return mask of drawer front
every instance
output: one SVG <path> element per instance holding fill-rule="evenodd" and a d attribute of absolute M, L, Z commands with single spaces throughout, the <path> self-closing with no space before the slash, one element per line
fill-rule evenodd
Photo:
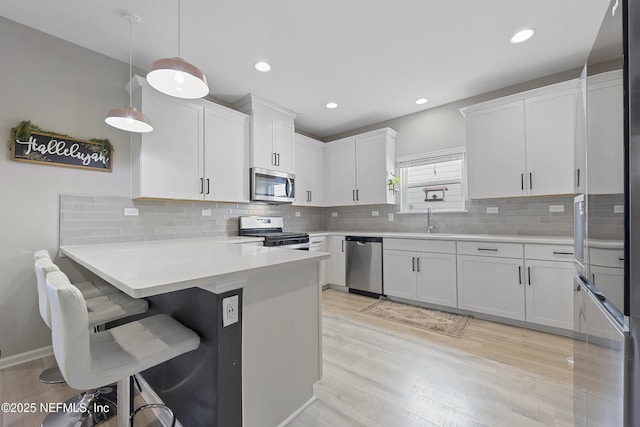
<path fill-rule="evenodd" d="M 539 244 L 524 244 L 525 258 L 527 259 L 544 260 L 574 262 L 574 247 L 571 245 L 561 245 Z"/>
<path fill-rule="evenodd" d="M 589 248 L 589 254 L 590 264 L 597 266 L 610 267 L 624 267 L 624 253 L 623 249 L 613 249 L 593 248 Z"/>
<path fill-rule="evenodd" d="M 413 239 L 389 239 L 385 238 L 383 241 L 383 248 L 385 249 L 406 251 L 421 252 L 443 253 L 454 254 L 456 253 L 455 246 L 455 241 L 441 240 Z"/>
<path fill-rule="evenodd" d="M 311 247 L 316 246 L 325 246 L 326 244 L 326 236 L 310 236 L 309 238 L 309 242 Z"/>
<path fill-rule="evenodd" d="M 460 255 L 469 255 L 488 256 L 508 258 L 523 258 L 523 244 L 519 243 L 479 242 L 457 242 L 457 253 Z"/>

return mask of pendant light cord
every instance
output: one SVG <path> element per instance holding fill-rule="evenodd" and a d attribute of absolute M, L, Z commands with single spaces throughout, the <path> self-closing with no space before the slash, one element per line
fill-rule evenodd
<path fill-rule="evenodd" d="M 132 37 L 133 17 L 129 17 L 130 30 L 129 35 L 129 72 L 130 82 L 133 76 L 132 73 Z M 129 105 L 131 108 L 132 104 L 132 90 L 130 86 L 129 91 Z"/>
<path fill-rule="evenodd" d="M 181 0 L 178 0 L 178 11 L 177 15 L 178 19 L 178 57 L 181 58 Z"/>

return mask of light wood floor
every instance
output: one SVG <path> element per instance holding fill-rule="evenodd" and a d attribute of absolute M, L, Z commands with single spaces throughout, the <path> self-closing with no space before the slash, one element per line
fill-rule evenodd
<path fill-rule="evenodd" d="M 371 303 L 373 299 L 326 289 L 323 293 L 323 317 L 324 377 L 315 387 L 317 400 L 289 426 L 295 427 L 334 426 L 517 426 L 573 426 L 572 407 L 572 369 L 567 365 L 566 358 L 572 354 L 572 339 L 481 320 L 473 319 L 462 339 L 429 332 L 362 314 L 357 311 Z"/>
<path fill-rule="evenodd" d="M 334 290 L 325 290 L 323 294 L 323 327 L 324 377 L 315 387 L 316 401 L 291 423 L 292 427 L 328 427 L 375 426 L 396 427 L 429 426 L 572 426 L 572 371 L 565 361 L 572 352 L 572 341 L 567 338 L 481 320 L 473 319 L 463 338 L 454 338 L 375 318 L 357 311 L 375 300 Z M 43 369 L 53 363 L 53 356 L 0 370 L 0 402 L 61 402 L 77 393 L 64 384 L 45 385 L 38 382 L 38 376 Z M 4 427 L 37 427 L 45 414 L 4 414 L 0 413 L 0 424 Z M 136 419 L 136 427 L 148 427 L 160 425 L 148 411 Z M 115 427 L 115 421 L 110 421 L 102 426 Z M 136 406 L 144 403 L 137 397 Z"/>

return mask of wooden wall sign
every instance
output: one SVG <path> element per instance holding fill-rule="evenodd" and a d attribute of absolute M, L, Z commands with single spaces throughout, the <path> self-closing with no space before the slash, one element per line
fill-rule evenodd
<path fill-rule="evenodd" d="M 27 141 L 21 141 L 16 138 L 16 130 L 12 128 L 11 143 L 11 160 L 52 165 L 112 172 L 112 164 L 113 149 L 104 150 L 100 143 L 39 132 L 32 132 Z"/>

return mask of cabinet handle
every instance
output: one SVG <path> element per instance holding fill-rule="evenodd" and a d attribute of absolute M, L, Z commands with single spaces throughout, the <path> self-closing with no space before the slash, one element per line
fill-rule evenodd
<path fill-rule="evenodd" d="M 415 258 L 417 259 L 417 271 L 419 272 L 421 271 L 420 262 L 420 257 Z"/>
<path fill-rule="evenodd" d="M 200 188 L 200 194 L 204 194 L 204 178 L 200 178 L 200 185 L 201 183 Z"/>
<path fill-rule="evenodd" d="M 521 173 L 521 190 L 524 190 L 524 175 L 525 174 Z"/>
<path fill-rule="evenodd" d="M 310 189 L 309 194 L 309 202 L 312 202 L 312 192 Z"/>
<path fill-rule="evenodd" d="M 272 154 L 272 165 L 276 166 L 277 165 L 276 162 L 276 154 L 274 151 Z"/>
<path fill-rule="evenodd" d="M 276 166 L 280 166 L 280 154 L 278 153 L 276 153 L 276 160 L 277 158 Z"/>
<path fill-rule="evenodd" d="M 531 190 L 532 188 L 532 173 L 530 172 L 529 174 L 530 188 Z"/>
<path fill-rule="evenodd" d="M 359 189 L 356 189 L 356 201 L 359 201 Z"/>
<path fill-rule="evenodd" d="M 412 271 L 414 272 L 416 271 L 415 264 L 415 257 L 412 257 Z"/>
<path fill-rule="evenodd" d="M 592 273 L 592 284 L 594 285 L 596 284 L 595 277 L 595 273 Z"/>
<path fill-rule="evenodd" d="M 576 187 L 580 188 L 580 170 L 578 167 L 577 172 L 577 178 Z"/>
<path fill-rule="evenodd" d="M 572 252 L 565 252 L 557 251 L 553 251 L 553 254 L 556 255 L 574 255 L 574 253 Z"/>
<path fill-rule="evenodd" d="M 208 177 L 206 180 L 206 194 L 210 194 L 210 180 Z"/>
<path fill-rule="evenodd" d="M 352 190 L 352 198 L 354 202 L 356 201 L 355 194 L 355 190 Z"/>
<path fill-rule="evenodd" d="M 527 267 L 528 281 L 528 285 L 531 286 L 531 267 Z"/>
<path fill-rule="evenodd" d="M 341 243 L 341 249 L 343 253 L 344 251 L 344 240 L 342 240 Z"/>
<path fill-rule="evenodd" d="M 498 249 L 494 248 L 477 248 L 478 251 L 483 251 L 498 252 Z"/>
<path fill-rule="evenodd" d="M 624 258 L 619 258 L 619 261 L 624 261 Z"/>
<path fill-rule="evenodd" d="M 522 267 L 520 266 L 518 266 L 519 283 L 521 286 L 522 282 Z"/>

